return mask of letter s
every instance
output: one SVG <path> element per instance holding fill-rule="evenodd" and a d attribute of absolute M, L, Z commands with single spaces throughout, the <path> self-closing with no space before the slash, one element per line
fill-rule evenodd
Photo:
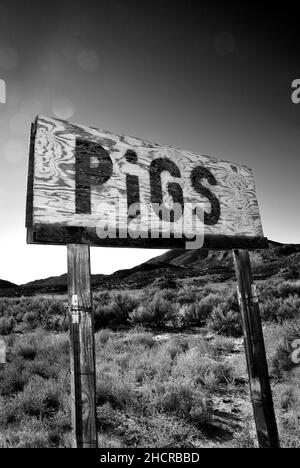
<path fill-rule="evenodd" d="M 206 178 L 210 185 L 218 185 L 214 176 L 209 170 L 202 166 L 198 166 L 194 168 L 191 174 L 191 182 L 194 189 L 200 194 L 205 197 L 210 201 L 211 205 L 211 212 L 209 213 L 204 212 L 204 225 L 214 225 L 218 223 L 220 216 L 220 205 L 219 201 L 215 195 L 206 187 L 202 185 L 201 180 Z"/>
<path fill-rule="evenodd" d="M 296 88 L 295 89 L 292 93 L 291 99 L 294 104 L 299 104 L 300 102 L 300 79 L 295 79 L 292 83 L 292 88 Z"/>

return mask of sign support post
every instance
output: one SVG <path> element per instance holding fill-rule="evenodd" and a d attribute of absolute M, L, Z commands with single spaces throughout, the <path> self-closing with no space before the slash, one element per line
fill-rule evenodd
<path fill-rule="evenodd" d="M 233 250 L 233 254 L 238 285 L 238 297 L 241 314 L 247 364 L 251 396 L 259 446 L 261 448 L 280 448 L 277 428 L 274 410 L 266 356 L 258 300 L 255 287 L 252 281 L 251 267 L 250 258 L 248 250 Z"/>
<path fill-rule="evenodd" d="M 78 448 L 97 448 L 96 411 L 96 398 L 95 355 L 94 328 L 92 307 L 92 303 L 90 269 L 90 249 L 89 245 L 79 244 L 67 244 L 68 264 L 68 289 L 70 316 L 70 329 L 71 393 L 72 415 L 73 445 Z"/>

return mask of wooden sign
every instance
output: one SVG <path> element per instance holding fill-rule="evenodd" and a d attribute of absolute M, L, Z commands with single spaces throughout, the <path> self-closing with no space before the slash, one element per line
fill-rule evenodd
<path fill-rule="evenodd" d="M 195 249 L 203 246 L 213 249 L 233 249 L 243 329 L 253 408 L 259 444 L 263 448 L 279 448 L 279 441 L 270 385 L 257 297 L 252 279 L 248 249 L 264 248 L 268 246 L 263 234 L 252 171 L 248 167 L 152 143 L 126 136 L 118 136 L 108 132 L 71 124 L 46 117 L 37 117 L 31 132 L 26 222 L 28 243 L 68 244 L 68 278 L 71 360 L 71 387 L 73 442 L 75 447 L 97 447 L 95 345 L 90 266 L 90 245 L 167 248 L 188 248 L 187 240 L 201 238 L 201 246 L 196 242 Z"/>
<path fill-rule="evenodd" d="M 27 207 L 28 242 L 52 244 L 87 243 L 91 245 L 160 248 L 185 248 L 186 241 L 194 238 L 202 229 L 205 246 L 213 249 L 236 248 L 263 248 L 268 245 L 263 235 L 252 170 L 245 166 L 145 141 L 132 137 L 115 135 L 111 133 L 40 116 L 32 126 Z"/>

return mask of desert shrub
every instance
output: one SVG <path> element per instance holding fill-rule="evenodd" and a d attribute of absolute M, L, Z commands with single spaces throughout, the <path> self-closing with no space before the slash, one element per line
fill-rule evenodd
<path fill-rule="evenodd" d="M 279 343 L 275 352 L 270 359 L 270 374 L 276 379 L 280 380 L 284 377 L 286 372 L 292 369 L 294 365 L 292 361 L 292 351 L 290 345 L 288 341 L 284 339 Z"/>
<path fill-rule="evenodd" d="M 16 323 L 15 319 L 12 317 L 3 317 L 1 318 L 0 319 L 0 335 L 7 335 L 11 334 L 15 327 Z"/>
<path fill-rule="evenodd" d="M 160 297 L 165 300 L 171 302 L 177 302 L 176 292 L 173 291 L 175 290 L 169 289 L 164 289 L 160 291 Z M 147 297 L 146 295 L 145 297 Z M 149 298 L 149 295 L 148 296 Z M 142 301 L 141 302 L 142 304 Z"/>
<path fill-rule="evenodd" d="M 273 321 L 279 323 L 283 323 L 284 321 L 292 319 L 300 315 L 299 313 L 300 309 L 300 299 L 297 295 L 291 296 L 291 295 L 285 298 L 280 297 L 276 298 L 269 298 L 264 301 L 260 306 L 261 316 L 264 321 Z"/>
<path fill-rule="evenodd" d="M 131 324 L 135 325 L 140 324 L 151 326 L 155 323 L 154 322 L 155 317 L 153 316 L 153 312 L 151 308 L 146 304 L 147 305 L 141 305 L 136 308 L 130 315 L 130 320 Z"/>
<path fill-rule="evenodd" d="M 182 378 L 193 385 L 202 385 L 211 390 L 217 390 L 220 385 L 228 384 L 229 382 L 233 382 L 235 375 L 234 367 L 226 361 L 218 361 L 204 354 L 202 349 L 193 348 L 177 357 L 177 361 L 173 369 L 172 374 L 175 378 Z"/>
<path fill-rule="evenodd" d="M 33 360 L 32 360 L 28 368 L 30 375 L 36 375 L 44 378 L 45 379 L 53 378 L 57 378 L 59 374 L 60 369 L 61 369 L 59 365 L 52 365 L 54 364 L 48 362 L 41 358 L 37 358 Z"/>
<path fill-rule="evenodd" d="M 129 324 L 128 323 L 130 314 L 134 309 L 137 305 L 137 300 L 129 294 L 116 293 L 111 295 L 110 302 L 104 304 L 99 300 L 95 306 L 94 318 L 95 316 L 95 329 L 98 330 L 102 328 L 109 327 L 115 327 Z"/>
<path fill-rule="evenodd" d="M 118 322 L 121 324 L 128 324 L 129 316 L 129 315 L 134 309 L 137 305 L 138 304 L 138 300 L 134 297 L 129 294 L 115 293 L 113 296 L 113 300 L 115 304 L 115 313 L 117 317 Z"/>
<path fill-rule="evenodd" d="M 96 396 L 97 406 L 102 405 L 106 403 L 110 403 L 114 408 L 126 407 L 132 403 L 135 397 L 135 393 L 133 389 L 133 385 L 120 379 L 116 373 L 108 373 L 102 374 L 97 374 L 96 387 Z"/>
<path fill-rule="evenodd" d="M 242 330 L 239 311 L 238 313 L 230 309 L 228 311 L 228 305 L 223 303 L 222 303 L 214 308 L 209 319 L 207 323 L 210 330 L 214 332 L 221 333 L 229 336 L 238 337 L 242 335 Z"/>
<path fill-rule="evenodd" d="M 157 328 L 166 326 L 167 322 L 173 319 L 176 313 L 174 304 L 167 301 L 161 297 L 160 293 L 156 293 L 151 301 L 149 301 L 143 305 L 141 305 L 134 309 L 130 316 L 130 322 L 135 325 L 138 324 L 142 324 L 153 328 Z"/>
<path fill-rule="evenodd" d="M 61 331 L 66 329 L 68 322 L 63 320 L 66 315 L 66 305 L 63 301 L 41 298 L 19 298 L 17 299 L 0 299 L 0 317 L 14 320 L 14 326 L 26 330 L 34 329 L 38 327 L 42 327 L 47 330 L 52 330 Z"/>
<path fill-rule="evenodd" d="M 260 311 L 261 317 L 263 321 L 271 321 L 278 322 L 278 320 L 280 304 L 282 304 L 282 300 L 279 298 L 274 298 L 276 297 L 271 298 L 267 297 L 264 302 L 260 304 Z"/>
<path fill-rule="evenodd" d="M 224 301 L 225 301 L 227 305 L 227 309 L 236 312 L 240 312 L 240 307 L 239 305 L 236 291 L 232 292 L 231 290 L 226 290 L 225 293 L 224 297 L 225 297 Z"/>
<path fill-rule="evenodd" d="M 177 416 L 191 420 L 195 424 L 204 426 L 210 422 L 212 413 L 210 403 L 205 392 L 198 389 L 184 382 L 178 381 L 171 381 L 166 384 L 158 387 L 155 403 L 157 408 L 161 411 L 175 413 Z"/>
<path fill-rule="evenodd" d="M 298 269 L 294 267 L 288 267 L 283 269 L 278 273 L 286 280 L 298 280 L 300 276 L 300 274 L 299 269 Z"/>
<path fill-rule="evenodd" d="M 102 304 L 100 303 L 94 306 L 94 318 L 95 330 L 97 331 L 102 329 L 103 328 L 112 326 L 113 327 L 117 325 L 116 320 L 116 318 L 114 313 L 115 307 L 115 305 L 112 301 L 108 304 Z"/>
<path fill-rule="evenodd" d="M 188 416 L 192 408 L 193 404 L 193 388 L 186 384 L 182 383 L 174 382 L 170 382 L 165 386 L 159 400 L 159 404 L 162 410 L 167 411 L 173 411 L 177 413 L 181 416 Z"/>
<path fill-rule="evenodd" d="M 291 295 L 296 295 L 300 296 L 300 280 L 296 280 L 298 281 L 286 281 L 281 284 L 278 285 L 278 292 L 280 296 L 284 298 L 287 297 Z"/>
<path fill-rule="evenodd" d="M 111 295 L 109 291 L 103 291 L 93 295 L 93 298 L 94 304 L 98 304 L 99 303 L 102 305 L 108 305 L 111 301 Z"/>
<path fill-rule="evenodd" d="M 260 302 L 261 303 L 266 302 L 264 301 L 268 299 L 279 298 L 278 285 L 282 281 L 273 279 L 269 281 L 266 281 L 258 285 L 259 296 Z"/>
<path fill-rule="evenodd" d="M 20 410 L 26 415 L 30 416 L 41 417 L 52 414 L 58 410 L 62 404 L 64 392 L 62 384 L 60 381 L 53 379 L 46 380 L 38 376 L 33 376 L 24 388 L 23 392 L 18 395 L 17 399 Z"/>
<path fill-rule="evenodd" d="M 188 339 L 187 339 L 183 337 L 175 337 L 177 336 L 173 337 L 165 344 L 163 348 L 166 352 L 170 354 L 172 360 L 174 360 L 176 356 L 188 350 L 189 344 Z"/>
<path fill-rule="evenodd" d="M 144 385 L 148 386 L 148 391 L 155 383 L 155 381 L 163 382 L 168 381 L 173 364 L 172 353 L 167 348 L 167 343 L 158 347 L 149 348 L 139 354 L 138 358 L 136 358 L 134 364 L 131 361 L 130 367 L 133 366 L 131 369 L 134 376 L 134 380 L 140 385 Z"/>
<path fill-rule="evenodd" d="M 70 396 L 66 395 L 67 398 L 61 399 L 60 397 L 60 404 L 59 408 L 56 412 L 52 412 L 51 416 L 46 419 L 47 423 L 50 445 L 56 447 L 64 445 L 65 436 L 71 431 L 71 411 L 69 397 Z"/>
<path fill-rule="evenodd" d="M 194 303 L 186 304 L 182 305 L 179 310 L 178 315 L 180 317 L 182 326 L 184 327 L 195 326 L 199 326 L 204 324 L 207 317 L 206 313 L 201 307 L 199 301 Z"/>
<path fill-rule="evenodd" d="M 200 294 L 198 291 L 194 291 L 191 297 L 192 301 L 188 301 L 188 297 L 183 296 L 178 298 L 181 305 L 179 309 L 178 316 L 179 320 L 181 320 L 182 326 L 204 326 L 217 306 L 221 305 L 223 309 L 229 312 L 229 310 L 235 311 L 239 311 L 239 308 L 236 293 L 234 293 L 230 287 L 220 292 L 212 291 L 212 289 L 207 287 L 202 289 Z"/>
<path fill-rule="evenodd" d="M 102 449 L 103 448 L 111 448 L 113 449 L 122 448 L 122 444 L 120 440 L 118 438 L 114 437 L 110 437 L 104 434 L 98 434 L 98 447 Z"/>
<path fill-rule="evenodd" d="M 292 387 L 288 386 L 281 400 L 281 404 L 283 403 L 282 411 L 280 415 L 279 422 L 279 436 L 282 449 L 283 448 L 300 448 L 299 436 L 300 426 L 300 412 L 299 408 L 300 404 L 299 397 L 299 387 Z"/>
<path fill-rule="evenodd" d="M 234 339 L 233 338 L 221 335 L 216 335 L 213 342 L 213 346 L 216 351 L 221 354 L 225 354 L 223 353 L 229 354 L 235 351 L 236 347 L 236 344 Z"/>
<path fill-rule="evenodd" d="M 295 405 L 299 403 L 299 399 L 297 395 L 295 393 L 295 389 L 293 386 L 289 385 L 285 385 L 280 394 L 280 407 L 285 411 L 292 409 Z"/>
<path fill-rule="evenodd" d="M 37 327 L 39 323 L 38 322 L 38 316 L 33 312 L 26 312 L 23 317 L 23 321 L 29 325 L 28 329 Z"/>
<path fill-rule="evenodd" d="M 291 321 L 286 321 L 284 325 L 284 334 L 290 342 L 291 341 L 299 339 L 300 339 L 300 320 L 289 320 Z"/>
<path fill-rule="evenodd" d="M 49 437 L 46 429 L 39 429 L 38 432 L 28 432 L 28 430 L 24 430 L 22 431 L 18 434 L 19 438 L 19 442 L 17 446 L 17 448 L 49 448 Z"/>
<path fill-rule="evenodd" d="M 24 359 L 33 360 L 36 355 L 36 347 L 29 343 L 24 342 L 26 343 L 19 342 L 15 347 L 15 351 L 16 355 L 22 356 Z"/>
<path fill-rule="evenodd" d="M 22 391 L 24 387 L 28 382 L 30 376 L 37 375 L 46 378 L 58 378 L 61 372 L 69 366 L 69 347 L 68 336 L 61 334 L 49 335 L 41 330 L 36 331 L 36 332 L 19 337 L 14 343 L 9 353 L 9 359 L 4 369 L 0 373 L 0 393 L 7 395 Z"/>
<path fill-rule="evenodd" d="M 178 289 L 177 281 L 175 276 L 174 276 L 169 275 L 164 278 L 160 278 L 157 280 L 156 280 L 154 284 L 160 289 L 164 290 L 165 289 Z"/>
<path fill-rule="evenodd" d="M 201 314 L 203 318 L 204 319 L 208 317 L 212 312 L 215 306 L 217 306 L 222 300 L 222 296 L 218 293 L 209 293 L 209 294 L 202 298 L 199 303 L 199 309 L 201 310 Z"/>
<path fill-rule="evenodd" d="M 235 435 L 234 433 L 233 443 L 233 447 L 236 448 L 246 448 L 250 449 L 257 448 L 257 444 L 255 431 L 253 430 L 252 423 L 247 420 L 246 420 L 244 425 Z"/>
<path fill-rule="evenodd" d="M 12 350 L 13 354 L 23 356 L 24 351 L 26 353 L 27 348 L 35 348 L 35 354 L 39 359 L 43 358 L 50 363 L 60 362 L 62 358 L 64 361 L 69 353 L 69 339 L 67 334 L 59 333 L 61 334 L 50 334 L 42 329 L 38 329 L 33 332 L 28 333 L 20 337 L 15 343 Z"/>
<path fill-rule="evenodd" d="M 48 435 L 47 426 L 43 421 L 33 418 L 29 419 L 24 419 L 19 427 L 10 429 L 7 429 L 3 435 L 0 434 L 0 448 L 9 448 L 13 447 L 18 448 L 49 448 L 49 439 Z"/>
<path fill-rule="evenodd" d="M 46 330 L 52 331 L 65 331 L 68 327 L 67 312 L 67 308 L 65 303 L 61 301 L 55 300 L 45 300 L 42 305 L 43 312 L 40 314 L 39 319 L 38 326 L 41 322 L 42 327 Z"/>
<path fill-rule="evenodd" d="M 0 372 L 0 393 L 4 396 L 9 396 L 21 391 L 28 382 L 30 377 L 30 373 L 28 368 L 25 362 L 22 358 L 15 358 L 13 362 L 7 363 L 4 368 Z"/>
<path fill-rule="evenodd" d="M 102 345 L 105 345 L 108 341 L 109 339 L 113 337 L 113 332 L 109 329 L 105 329 L 107 328 L 103 329 L 102 329 L 97 333 L 96 338 L 98 342 Z"/>
<path fill-rule="evenodd" d="M 114 408 L 112 407 L 110 403 L 104 403 L 104 404 L 97 407 L 97 424 L 98 428 L 102 431 L 106 431 L 111 429 L 115 427 L 115 422 L 112 416 L 114 412 Z"/>
<path fill-rule="evenodd" d="M 201 293 L 203 297 L 204 297 L 210 294 L 215 294 L 216 292 L 216 290 L 211 286 L 206 284 L 201 290 Z"/>
<path fill-rule="evenodd" d="M 199 295 L 196 290 L 192 290 L 189 288 L 183 288 L 179 290 L 176 297 L 176 301 L 179 305 L 183 306 L 182 305 L 190 304 L 194 303 L 197 299 Z"/>
<path fill-rule="evenodd" d="M 13 399 L 11 399 L 2 404 L 0 407 L 0 427 L 6 427 L 17 422 L 19 418 L 18 408 Z"/>
<path fill-rule="evenodd" d="M 150 348 L 154 346 L 155 342 L 152 334 L 150 333 L 144 332 L 138 332 L 133 330 L 132 332 L 128 334 L 128 341 L 133 345 L 137 346 L 141 345 L 144 347 L 148 347 Z"/>

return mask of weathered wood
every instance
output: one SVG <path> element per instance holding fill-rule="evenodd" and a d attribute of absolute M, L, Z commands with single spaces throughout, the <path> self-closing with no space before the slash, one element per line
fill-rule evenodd
<path fill-rule="evenodd" d="M 266 356 L 258 300 L 255 286 L 252 281 L 250 258 L 248 250 L 234 250 L 233 253 L 238 283 L 238 295 L 242 319 L 242 323 L 248 371 L 249 375 L 250 390 L 257 433 L 258 440 L 260 448 L 279 448 L 279 440 L 274 410 Z"/>
<path fill-rule="evenodd" d="M 171 235 L 170 239 L 160 237 L 156 239 L 151 239 L 151 233 L 148 234 L 148 238 L 138 239 L 127 238 L 123 239 L 115 238 L 117 239 L 101 239 L 97 236 L 96 229 L 91 228 L 62 226 L 53 224 L 55 225 L 38 225 L 34 228 L 27 230 L 27 242 L 37 244 L 63 245 L 69 243 L 88 244 L 92 246 L 121 247 L 129 247 L 153 249 L 159 249 L 178 248 L 185 248 L 187 239 L 184 235 L 180 240 Z M 208 248 L 212 250 L 226 250 L 234 248 L 241 248 L 249 250 L 263 249 L 268 248 L 268 241 L 266 238 L 229 236 L 220 236 L 206 235 L 202 248 Z"/>
<path fill-rule="evenodd" d="M 206 239 L 216 239 L 223 236 L 228 239 L 250 239 L 263 239 L 263 234 L 252 172 L 248 167 L 202 155 L 140 140 L 132 137 L 115 135 L 110 133 L 45 117 L 38 117 L 36 121 L 36 131 L 34 144 L 33 199 L 31 214 L 33 232 L 37 231 L 39 226 L 59 226 L 95 230 L 100 220 L 104 221 L 117 230 L 131 221 L 131 228 L 136 228 L 141 234 L 141 245 L 148 232 L 150 223 L 158 222 L 158 234 L 167 232 L 170 228 L 170 220 L 160 219 L 161 215 L 157 211 L 155 204 L 162 203 L 168 211 L 172 208 L 175 201 L 184 211 L 188 204 L 201 206 L 204 213 L 204 233 Z M 142 216 L 129 216 L 128 207 L 131 203 L 137 203 Z M 184 234 L 189 238 L 194 229 L 192 219 L 188 219 L 184 228 Z M 112 213 L 119 201 L 123 202 L 120 211 L 112 218 Z M 113 240 L 109 243 L 100 239 L 92 245 L 113 245 Z M 178 233 L 178 227 L 170 215 L 173 234 Z M 39 242 L 38 236 L 28 235 L 28 242 Z M 170 239 L 166 247 L 174 247 L 174 241 Z M 245 243 L 235 244 L 230 247 L 243 247 Z M 127 246 L 136 246 L 135 242 L 128 242 Z M 65 243 L 65 237 L 61 235 L 61 243 Z M 120 244 L 116 238 L 116 245 Z"/>
<path fill-rule="evenodd" d="M 72 422 L 74 445 L 79 448 L 97 448 L 96 413 L 95 386 L 95 355 L 94 332 L 90 278 L 90 253 L 88 245 L 84 245 L 68 244 L 67 248 L 68 256 L 68 289 L 70 313 L 71 375 Z"/>
<path fill-rule="evenodd" d="M 31 228 L 33 224 L 33 193 L 34 171 L 34 149 L 36 133 L 36 122 L 31 124 L 30 141 L 29 153 L 28 170 L 27 192 L 26 211 L 26 220 L 25 224 L 27 228 Z"/>

